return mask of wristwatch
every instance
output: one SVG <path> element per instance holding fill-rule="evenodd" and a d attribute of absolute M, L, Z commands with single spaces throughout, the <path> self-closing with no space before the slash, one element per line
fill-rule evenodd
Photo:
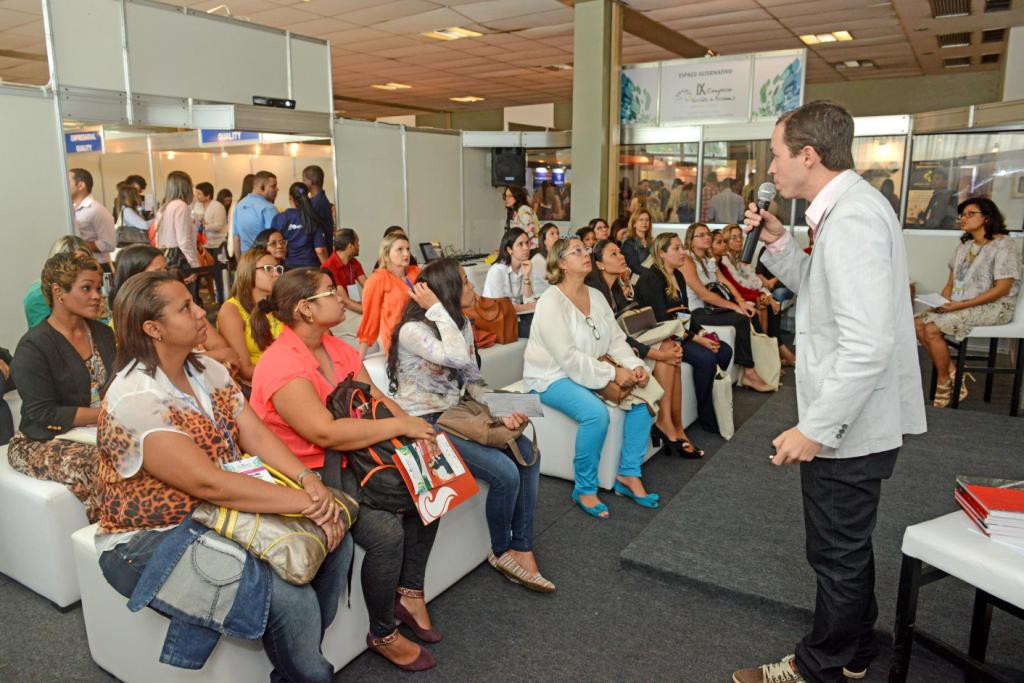
<path fill-rule="evenodd" d="M 316 472 L 310 468 L 306 468 L 299 473 L 296 478 L 297 483 L 301 486 L 303 485 L 303 480 L 306 476 L 311 474 L 318 479 L 322 479 L 320 475 Z"/>

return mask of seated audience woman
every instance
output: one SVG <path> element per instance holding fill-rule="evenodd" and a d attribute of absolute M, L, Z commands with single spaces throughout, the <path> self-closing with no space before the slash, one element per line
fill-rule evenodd
<path fill-rule="evenodd" d="M 598 465 L 609 426 L 608 406 L 594 392 L 613 382 L 622 387 L 646 386 L 650 377 L 643 362 L 631 349 L 603 295 L 583 282 L 591 270 L 591 255 L 579 239 L 558 240 L 548 255 L 548 280 L 553 285 L 538 301 L 537 314 L 543 321 L 528 341 L 524 358 L 524 383 L 528 391 L 538 392 L 542 402 L 564 413 L 579 424 L 575 440 L 573 500 L 589 515 L 607 519 L 608 510 L 598 497 Z M 641 468 L 652 423 L 646 404 L 640 403 L 626 410 L 620 460 L 614 490 L 645 507 L 654 508 L 660 506 L 658 494 L 647 492 L 641 479 Z M 608 355 L 616 364 L 600 360 Z"/>
<path fill-rule="evenodd" d="M 616 218 L 612 223 L 610 229 L 613 241 L 619 244 L 621 247 L 625 241 L 628 231 L 628 220 L 621 218 Z"/>
<path fill-rule="evenodd" d="M 259 307 L 279 317 L 285 328 L 258 364 L 253 382 L 252 405 L 256 415 L 303 463 L 325 481 L 358 497 L 358 484 L 351 469 L 341 469 L 342 453 L 363 448 L 396 437 L 433 438 L 434 430 L 425 420 L 407 415 L 400 406 L 374 387 L 356 351 L 330 334 L 330 329 L 342 322 L 346 313 L 330 275 L 312 268 L 290 270 L 277 280 L 269 297 Z M 373 508 L 364 501 L 351 535 L 366 551 L 360 576 L 369 615 L 371 629 L 366 639 L 370 648 L 400 668 L 416 671 L 435 665 L 430 653 L 398 633 L 396 618 L 409 626 L 422 641 L 437 642 L 441 637 L 432 627 L 423 594 L 425 569 L 439 524 L 423 525 L 417 513 L 399 514 Z M 335 419 L 325 405 L 328 395 L 349 375 L 370 386 L 374 397 L 386 403 L 396 417 L 381 420 Z"/>
<path fill-rule="evenodd" d="M 280 229 L 274 228 L 268 228 L 258 233 L 254 240 L 251 248 L 258 248 L 266 250 L 271 256 L 277 259 L 278 263 L 283 265 L 288 255 L 288 243 Z"/>
<path fill-rule="evenodd" d="M 559 228 L 553 223 L 546 223 L 541 229 L 539 240 L 540 244 L 533 252 L 530 261 L 530 276 L 534 297 L 539 298 L 550 286 L 546 279 L 547 257 L 553 245 L 560 237 Z"/>
<path fill-rule="evenodd" d="M 520 228 L 513 228 L 504 232 L 498 251 L 497 261 L 488 269 L 482 295 L 489 298 L 510 298 L 518 316 L 518 337 L 523 338 L 529 337 L 536 301 L 531 275 L 532 263 L 530 257 L 529 236 Z"/>
<path fill-rule="evenodd" d="M 607 221 L 602 218 L 595 218 L 590 221 L 589 226 L 594 229 L 595 244 L 600 241 L 611 239 L 611 230 Z"/>
<path fill-rule="evenodd" d="M 683 244 L 686 257 L 681 267 L 686 286 L 691 313 L 691 326 L 730 326 L 736 330 L 735 352 L 735 363 L 744 369 L 740 378 L 741 385 L 765 392 L 773 390 L 755 370 L 750 338 L 751 325 L 749 320 L 756 312 L 755 304 L 743 301 L 726 283 L 720 282 L 717 276 L 717 265 L 711 253 L 712 239 L 710 230 L 704 223 L 694 223 L 687 230 Z M 734 298 L 727 298 L 726 294 Z"/>
<path fill-rule="evenodd" d="M 443 412 L 456 406 L 465 393 L 475 398 L 489 389 L 481 378 L 476 358 L 472 327 L 462 310 L 474 304 L 476 295 L 462 268 L 454 259 L 447 258 L 427 264 L 421 272 L 395 332 L 388 356 L 387 369 L 390 387 L 397 403 L 409 414 L 419 416 L 434 425 Z M 451 439 L 474 476 L 488 483 L 486 512 L 491 541 L 490 564 L 512 581 L 539 592 L 553 592 L 556 586 L 541 575 L 533 553 L 533 522 L 539 484 L 539 459 L 528 467 L 522 466 L 506 452 L 449 434 Z M 517 443 L 526 463 L 532 460 L 532 443 L 525 435 L 518 438 Z M 516 429 L 529 420 L 524 414 L 500 418 L 507 428 Z"/>
<path fill-rule="evenodd" d="M 42 290 L 41 284 L 38 279 L 30 286 L 23 299 L 23 306 L 27 324 L 29 328 L 33 328 L 47 318 L 52 311 L 47 299 Z M 92 258 L 92 252 L 85 240 L 75 235 L 66 235 L 54 241 L 47 258 L 60 254 L 78 253 L 87 258 Z"/>
<path fill-rule="evenodd" d="M 238 374 L 243 385 L 251 383 L 255 367 L 264 352 L 281 332 L 281 324 L 273 315 L 259 316 L 255 315 L 258 303 L 268 296 L 275 282 L 284 270 L 277 259 L 261 248 L 254 246 L 240 258 L 230 298 L 221 305 L 217 317 L 217 327 L 239 359 Z"/>
<path fill-rule="evenodd" d="M 271 680 L 327 683 L 333 679 L 333 667 L 321 652 L 321 640 L 338 609 L 352 557 L 353 543 L 339 522 L 340 508 L 325 487 L 254 414 L 223 366 L 212 359 L 197 357 L 192 350 L 205 341 L 204 312 L 173 274 L 157 271 L 136 275 L 123 285 L 114 304 L 118 351 L 117 370 L 103 405 L 98 432 L 100 519 L 96 540 L 100 567 L 107 581 L 123 596 L 131 596 L 151 561 L 169 563 L 158 571 L 170 573 L 172 566 L 159 552 L 164 543 L 181 544 L 182 531 L 205 535 L 247 559 L 246 549 L 190 520 L 189 513 L 203 502 L 247 512 L 301 514 L 318 524 L 326 534 L 328 554 L 311 584 L 299 586 L 287 583 L 258 559 L 251 570 L 248 561 L 237 579 L 246 584 L 260 574 L 269 581 L 269 591 L 240 604 L 236 598 L 230 610 L 262 610 L 266 624 L 262 637 L 264 649 L 274 667 Z M 300 490 L 279 486 L 224 468 L 250 454 L 301 484 Z M 202 590 L 176 609 L 209 625 L 214 606 L 202 603 Z M 183 581 L 208 582 L 193 570 L 181 572 L 183 560 L 174 573 Z M 182 643 L 181 651 L 197 649 Z"/>
<path fill-rule="evenodd" d="M 94 445 L 54 438 L 76 427 L 92 426 L 97 423 L 101 399 L 113 374 L 115 355 L 114 336 L 109 327 L 97 320 L 102 307 L 102 270 L 93 257 L 75 253 L 60 253 L 46 260 L 40 279 L 43 293 L 53 311 L 48 318 L 25 334 L 18 343 L 10 368 L 11 375 L 23 401 L 19 431 L 10 440 L 7 455 L 12 468 L 30 477 L 63 483 L 84 504 L 90 522 L 98 519 L 99 503 L 96 486 L 97 468 L 97 449 Z"/>
<path fill-rule="evenodd" d="M 366 282 L 362 300 L 363 314 L 357 333 L 360 357 L 364 359 L 370 347 L 379 342 L 382 350 L 386 353 L 390 347 L 393 331 L 409 298 L 409 292 L 420 271 L 418 266 L 410 264 L 410 244 L 404 232 L 400 229 L 385 236 L 381 243 L 376 268 Z"/>
<path fill-rule="evenodd" d="M 681 239 L 674 233 L 663 233 L 656 237 L 652 246 L 652 267 L 640 277 L 635 288 L 636 302 L 641 306 L 650 306 L 659 322 L 675 319 L 688 321 L 690 314 L 687 303 L 686 285 L 680 270 L 685 258 Z M 698 423 L 707 432 L 718 433 L 719 429 L 713 406 L 712 391 L 717 369 L 725 370 L 732 359 L 732 349 L 730 345 L 709 334 L 698 326 L 690 325 L 682 344 L 682 360 L 692 367 L 698 414 Z"/>
<path fill-rule="evenodd" d="M 580 228 L 576 231 L 576 235 L 583 243 L 586 248 L 594 249 L 593 248 L 597 242 L 595 230 L 590 226 L 585 226 Z"/>
<path fill-rule="evenodd" d="M 116 293 L 130 277 L 142 272 L 162 271 L 166 270 L 166 260 L 161 251 L 151 246 L 137 244 L 123 249 L 118 253 L 113 283 L 109 297 L 111 304 L 116 297 Z M 206 340 L 196 351 L 234 369 L 239 367 L 239 357 L 212 323 L 204 317 L 207 329 Z"/>
<path fill-rule="evenodd" d="M 652 218 L 649 210 L 642 208 L 632 214 L 627 225 L 626 239 L 621 243 L 622 251 L 632 274 L 639 276 L 647 269 L 643 264 L 650 257 L 650 247 L 653 239 L 652 230 Z"/>
<path fill-rule="evenodd" d="M 950 274 L 941 294 L 949 302 L 915 317 L 917 337 L 929 354 L 934 364 L 938 379 L 933 405 L 938 408 L 948 407 L 956 365 L 951 362 L 946 335 L 962 342 L 975 326 L 1004 325 L 1013 319 L 1021 278 L 1021 248 L 1017 242 L 1009 238 L 1003 215 L 994 202 L 987 198 L 969 198 L 958 206 L 961 241 L 949 262 Z M 968 388 L 964 380 L 960 393 L 960 400 L 967 398 Z"/>
<path fill-rule="evenodd" d="M 331 230 L 314 208 L 309 197 L 309 189 L 303 182 L 294 182 L 289 189 L 289 198 L 290 208 L 274 217 L 270 227 L 280 232 L 287 242 L 286 255 L 283 264 L 286 268 L 313 266 L 319 268 L 328 257 L 329 234 Z"/>
<path fill-rule="evenodd" d="M 538 245 L 538 237 L 540 222 L 535 211 L 530 205 L 529 199 L 526 191 L 523 187 L 516 185 L 508 185 L 503 192 L 503 198 L 507 213 L 506 228 L 519 228 L 528 234 L 529 247 L 535 249 Z"/>
<path fill-rule="evenodd" d="M 627 334 L 627 341 L 639 357 L 653 364 L 653 375 L 664 390 L 657 419 L 651 431 L 656 445 L 663 443 L 666 453 L 688 457 L 702 457 L 704 452 L 696 448 L 687 436 L 682 422 L 681 385 L 680 363 L 684 355 L 680 341 L 671 338 L 666 339 L 655 346 L 648 346 Z M 620 248 L 613 242 L 605 240 L 598 242 L 593 254 L 594 268 L 585 280 L 586 284 L 602 293 L 616 316 L 637 305 L 625 293 L 621 277 L 628 270 Z"/>
<path fill-rule="evenodd" d="M 753 321 L 758 331 L 778 340 L 780 359 L 784 365 L 795 366 L 795 354 L 780 340 L 781 318 L 781 302 L 774 298 L 771 291 L 766 287 L 757 273 L 754 264 L 744 264 L 741 258 L 745 235 L 739 225 L 733 224 L 713 232 L 712 253 L 718 267 L 718 271 L 744 301 L 754 303 L 757 308 Z"/>

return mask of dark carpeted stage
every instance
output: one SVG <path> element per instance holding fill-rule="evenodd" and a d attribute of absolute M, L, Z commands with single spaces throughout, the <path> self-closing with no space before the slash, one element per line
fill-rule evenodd
<path fill-rule="evenodd" d="M 625 568 L 651 573 L 664 580 L 684 582 L 810 612 L 814 604 L 814 576 L 804 559 L 804 533 L 798 467 L 776 468 L 770 464 L 771 439 L 796 422 L 796 390 L 786 386 L 739 429 L 733 440 L 720 449 L 620 556 Z M 952 410 L 928 410 L 928 434 L 906 439 L 893 477 L 884 484 L 875 541 L 880 630 L 892 634 L 903 531 L 908 526 L 957 509 L 952 494 L 955 474 L 1024 478 L 1024 419 Z M 953 578 L 925 587 L 920 598 L 918 624 L 966 649 L 973 590 Z M 989 660 L 1008 666 L 1024 681 L 1024 623 L 996 611 L 989 649 Z"/>

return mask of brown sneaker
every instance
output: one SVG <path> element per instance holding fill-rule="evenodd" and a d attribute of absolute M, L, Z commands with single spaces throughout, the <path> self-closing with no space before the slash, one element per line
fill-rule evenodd
<path fill-rule="evenodd" d="M 738 670 L 732 676 L 733 683 L 807 683 L 797 670 L 794 660 L 796 655 L 791 654 L 784 657 L 781 661 L 750 668 Z"/>

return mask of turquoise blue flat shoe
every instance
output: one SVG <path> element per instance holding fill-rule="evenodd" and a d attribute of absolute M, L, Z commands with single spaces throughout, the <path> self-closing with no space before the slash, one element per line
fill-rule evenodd
<path fill-rule="evenodd" d="M 571 496 L 572 500 L 587 514 L 599 519 L 607 519 L 607 515 L 602 514 L 607 513 L 608 509 L 606 505 L 602 503 L 589 507 L 583 504 L 580 499 L 580 495 L 576 489 L 573 489 Z"/>
<path fill-rule="evenodd" d="M 655 509 L 660 507 L 660 496 L 657 494 L 649 493 L 645 496 L 641 497 L 636 495 L 626 486 L 617 480 L 613 486 L 613 490 L 616 495 L 627 497 L 643 507 Z"/>

